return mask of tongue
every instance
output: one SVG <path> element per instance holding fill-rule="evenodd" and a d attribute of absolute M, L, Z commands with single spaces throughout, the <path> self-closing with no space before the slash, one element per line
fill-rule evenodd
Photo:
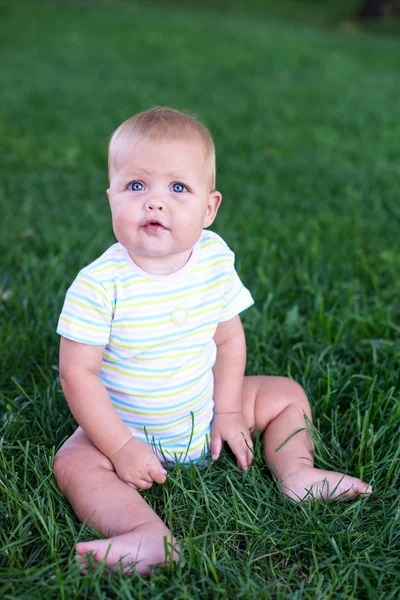
<path fill-rule="evenodd" d="M 148 232 L 156 232 L 161 230 L 165 228 L 159 223 L 157 222 L 149 222 L 151 223 L 147 223 L 145 227 Z"/>

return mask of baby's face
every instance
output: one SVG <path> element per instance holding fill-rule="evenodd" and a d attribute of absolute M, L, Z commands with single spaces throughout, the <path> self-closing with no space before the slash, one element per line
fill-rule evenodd
<path fill-rule="evenodd" d="M 149 272 L 162 274 L 171 273 L 181 268 L 189 258 L 193 247 L 199 239 L 203 228 L 209 226 L 215 218 L 221 199 L 219 192 L 210 192 L 210 177 L 201 144 L 192 140 L 182 140 L 154 142 L 146 140 L 141 140 L 129 150 L 121 150 L 113 159 L 113 168 L 110 177 L 110 186 L 107 191 L 110 203 L 114 232 L 118 240 L 129 252 L 134 261 L 143 269 Z"/>

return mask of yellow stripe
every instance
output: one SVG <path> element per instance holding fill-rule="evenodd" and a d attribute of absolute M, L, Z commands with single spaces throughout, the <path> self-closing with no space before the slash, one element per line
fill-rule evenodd
<path fill-rule="evenodd" d="M 110 318 L 110 316 L 109 311 L 108 313 L 106 309 L 95 307 L 89 302 L 87 302 L 81 301 L 71 297 L 67 297 L 67 308 L 69 303 L 71 303 L 75 305 L 85 309 L 85 310 L 89 308 L 93 313 L 94 314 L 100 313 L 101 314 Z"/>
<path fill-rule="evenodd" d="M 191 355 L 194 356 L 202 352 L 202 349 L 200 349 L 196 351 L 186 351 L 179 353 L 168 354 L 168 356 L 155 356 L 150 357 L 140 356 L 135 356 L 135 360 L 141 361 L 156 360 L 167 360 L 171 358 L 178 358 Z"/>
<path fill-rule="evenodd" d="M 161 380 L 165 379 L 169 379 L 178 375 L 184 372 L 195 368 L 203 362 L 203 357 L 193 362 L 188 365 L 177 370 L 167 375 L 141 374 L 135 373 L 116 367 L 109 365 L 104 365 L 103 370 L 106 373 L 110 371 L 126 376 L 127 378 L 138 379 Z"/>
<path fill-rule="evenodd" d="M 171 423 L 161 426 L 149 426 L 144 424 L 140 427 L 145 427 L 149 433 L 152 432 L 152 435 L 155 435 L 156 430 L 158 432 L 171 430 L 171 427 L 178 427 L 182 423 L 191 419 L 191 416 L 186 415 L 172 424 Z M 196 417 L 200 417 L 210 408 L 207 404 L 198 412 L 196 412 Z M 199 424 L 193 429 L 194 435 L 204 424 Z M 176 440 L 182 439 L 187 437 L 186 433 L 178 436 Z M 130 426 L 129 423 L 125 423 L 132 428 L 139 426 Z M 120 408 L 116 404 L 112 404 L 116 408 Z"/>
<path fill-rule="evenodd" d="M 125 290 L 129 291 L 129 288 L 135 286 L 139 285 L 143 285 L 143 281 L 144 277 L 138 277 L 133 273 L 134 279 L 127 281 L 122 284 Z M 111 267 L 107 266 L 95 268 L 92 269 L 91 273 L 95 274 L 99 274 L 105 271 Z M 130 271 L 129 263 L 124 265 L 112 265 L 121 271 L 124 270 Z M 110 285 L 110 282 L 105 282 L 104 286 Z M 153 280 L 147 279 L 145 281 L 151 281 Z"/>
<path fill-rule="evenodd" d="M 201 353 L 203 349 L 201 348 L 195 351 L 185 351 L 178 353 L 171 354 L 152 357 L 143 356 L 137 355 L 132 358 L 136 361 L 144 361 L 142 362 L 157 360 L 169 360 L 169 358 L 177 358 L 191 356 L 195 356 Z M 124 359 L 120 357 L 114 357 L 110 352 L 104 351 L 103 357 L 113 362 L 118 362 Z"/>
<path fill-rule="evenodd" d="M 175 391 L 167 394 L 163 393 L 156 394 L 152 393 L 148 394 L 141 392 L 139 398 L 148 400 L 161 399 L 176 398 L 177 394 L 182 394 L 192 389 L 199 384 L 198 380 L 183 388 L 180 389 L 179 392 Z M 127 396 L 131 395 L 121 391 L 116 388 L 111 387 L 107 386 L 107 389 L 111 392 L 123 393 Z M 183 409 L 181 408 L 170 411 L 162 412 L 161 415 L 168 414 L 177 414 Z M 129 412 L 135 412 L 125 408 L 120 409 Z M 152 414 L 148 412 L 142 412 L 137 414 Z M 192 406 L 191 404 L 187 406 Z"/>
<path fill-rule="evenodd" d="M 220 310 L 222 306 L 222 302 L 218 304 L 211 307 L 211 308 L 199 310 L 194 312 L 192 316 L 198 316 L 208 314 L 216 310 Z M 191 313 L 188 315 L 191 316 Z"/>
<path fill-rule="evenodd" d="M 199 441 L 196 445 L 190 445 L 189 449 L 189 453 L 195 452 L 194 451 L 204 447 L 206 443 L 206 439 L 204 437 L 204 439 Z M 209 438 L 211 436 L 208 436 L 208 440 Z M 190 456 L 187 457 L 190 458 Z"/>
<path fill-rule="evenodd" d="M 152 417 L 163 416 L 171 414 L 179 414 L 183 409 L 182 407 L 170 410 L 163 411 L 159 411 L 155 414 L 152 413 L 150 409 L 142 411 L 137 409 L 130 409 L 113 403 L 113 405 L 121 411 L 133 414 L 148 415 Z M 175 390 L 173 393 L 165 394 L 160 394 L 146 395 L 143 393 L 140 394 L 140 399 L 150 400 L 155 399 L 165 399 L 178 396 Z M 199 398 L 184 406 L 185 410 L 189 409 L 198 403 L 207 396 L 210 390 L 206 390 L 206 392 Z M 180 390 L 179 394 L 186 392 L 198 384 L 198 380 L 185 388 Z M 123 393 L 127 396 L 127 394 L 111 387 L 112 388 L 107 388 L 110 392 Z"/>
<path fill-rule="evenodd" d="M 156 444 L 156 449 L 160 452 L 160 447 L 166 461 L 174 461 L 173 454 L 185 455 L 184 459 L 187 453 L 186 459 L 189 460 L 192 454 L 201 449 L 206 448 L 206 439 L 205 437 L 195 444 L 190 444 L 189 448 L 174 448 L 174 446 L 185 441 L 189 442 L 188 435 L 183 435 L 185 436 L 180 436 L 172 440 L 159 441 L 155 440 Z M 153 444 L 152 440 L 150 440 L 150 444 Z M 152 435 L 156 438 L 155 434 Z"/>
<path fill-rule="evenodd" d="M 205 437 L 195 444 L 190 444 L 189 448 L 182 449 L 178 448 L 174 449 L 174 444 L 178 443 L 179 438 L 177 438 L 177 441 L 173 440 L 167 440 L 166 439 L 164 443 L 160 443 L 161 447 L 161 451 L 166 455 L 165 458 L 168 461 L 170 455 L 177 454 L 185 454 L 187 451 L 187 459 L 190 459 L 190 456 L 196 451 L 206 446 L 206 439 Z M 184 439 L 188 441 L 188 436 L 184 436 L 183 440 Z M 171 461 L 174 458 L 171 456 Z M 170 445 L 171 447 L 167 447 Z"/>
<path fill-rule="evenodd" d="M 129 269 L 129 265 L 126 263 L 119 265 L 121 264 L 112 263 L 110 260 L 110 263 L 108 263 L 101 267 L 94 267 L 90 270 L 90 274 L 98 274 L 103 273 L 108 270 L 110 269 L 112 273 L 115 268 L 119 270 Z"/>
<path fill-rule="evenodd" d="M 82 277 L 78 277 L 76 281 L 80 284 L 83 285 L 96 292 L 97 293 L 99 293 L 106 302 L 106 303 L 110 303 L 110 300 L 106 294 L 101 288 L 100 286 L 95 286 L 90 284 L 87 280 Z"/>
<path fill-rule="evenodd" d="M 166 431 L 166 428 L 161 429 L 157 429 L 149 428 L 146 426 L 142 426 L 145 427 L 149 437 L 150 438 L 150 443 L 154 443 L 151 439 L 153 437 L 161 437 L 163 432 Z M 189 435 L 185 434 L 178 434 L 174 439 L 166 440 L 165 439 L 164 444 L 172 444 L 172 445 L 180 443 L 183 441 L 188 440 Z M 201 429 L 200 424 L 193 429 L 193 437 L 195 437 Z M 156 442 L 157 445 L 157 439 Z M 161 446 L 162 448 L 162 443 Z"/>
<path fill-rule="evenodd" d="M 121 343 L 111 338 L 110 339 L 111 344 L 118 348 L 132 350 L 130 351 L 139 352 L 144 350 L 148 350 L 154 347 L 160 347 L 160 346 L 178 342 L 180 339 L 184 339 L 199 335 L 207 332 L 214 331 L 216 327 L 212 326 L 213 327 L 206 327 L 199 329 L 194 332 L 190 334 L 185 334 L 185 332 L 182 332 L 182 337 L 174 340 L 168 339 L 161 343 L 158 343 L 157 340 L 151 342 L 147 345 L 140 346 L 135 343 L 127 344 Z"/>
<path fill-rule="evenodd" d="M 124 304 L 120 307 L 125 308 L 131 308 L 141 306 L 145 303 L 149 306 L 153 306 L 163 304 L 167 302 L 176 302 L 183 299 L 209 291 L 230 281 L 230 278 L 224 277 L 222 280 L 201 289 L 171 297 L 167 298 L 169 299 L 164 298 L 157 300 L 153 300 L 150 302 L 147 300 L 141 299 L 140 301 L 129 303 Z"/>
<path fill-rule="evenodd" d="M 220 259 L 215 261 L 211 263 L 206 263 L 205 265 L 196 267 L 192 271 L 193 273 L 208 269 L 212 267 L 214 267 L 221 264 L 228 263 L 230 266 L 233 262 L 234 261 L 227 258 L 224 259 Z"/>
<path fill-rule="evenodd" d="M 125 323 L 117 324 L 113 323 L 113 331 L 120 330 L 127 330 L 125 329 L 137 330 L 149 328 L 154 327 L 158 327 L 163 325 L 167 325 L 171 323 L 170 317 L 167 317 L 161 320 L 154 322 L 143 323 L 123 324 Z M 188 315 L 189 320 L 192 318 L 204 315 L 210 314 L 216 310 L 220 310 L 222 306 L 222 303 L 219 303 L 205 309 L 195 311 L 189 310 Z"/>
<path fill-rule="evenodd" d="M 93 331 L 100 335 L 104 335 L 104 334 L 109 332 L 109 328 L 101 329 L 98 327 L 94 327 L 84 323 L 79 322 L 79 328 L 82 329 L 89 331 Z M 60 321 L 74 325 L 78 325 L 76 321 L 64 315 L 60 315 Z"/>
<path fill-rule="evenodd" d="M 134 329 L 134 330 L 139 329 L 154 327 L 158 327 L 162 325 L 171 324 L 171 318 L 167 317 L 161 320 L 154 322 L 143 323 L 125 324 L 124 323 L 120 324 L 113 324 L 113 331 L 117 330 Z"/>
<path fill-rule="evenodd" d="M 206 242 L 203 244 L 201 244 L 201 249 L 202 249 L 215 245 L 217 245 L 224 249 L 225 249 L 224 245 L 218 240 L 211 240 L 207 242 Z"/>

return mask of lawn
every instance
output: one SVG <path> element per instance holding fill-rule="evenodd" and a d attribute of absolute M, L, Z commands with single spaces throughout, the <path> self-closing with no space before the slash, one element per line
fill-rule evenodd
<path fill-rule="evenodd" d="M 327 4 L 291 2 L 249 2 L 246 12 L 239 2 L 204 3 L 128 2 L 0 1 L 2 64 L 0 75 L 0 201 L 1 205 L 0 268 L 0 429 L 0 594 L 5 600 L 43 598 L 242 599 L 386 599 L 400 597 L 399 399 L 400 267 L 400 167 L 399 38 L 384 25 L 365 31 Z M 227 451 L 219 462 L 203 470 L 177 468 L 164 484 L 143 494 L 174 532 L 184 550 L 180 563 L 168 569 L 159 569 L 151 580 L 106 573 L 101 568 L 82 578 L 74 561 L 74 543 L 96 535 L 78 522 L 53 480 L 51 459 L 76 426 L 63 397 L 58 377 L 58 338 L 54 330 L 67 288 L 79 270 L 114 242 L 106 196 L 106 152 L 109 136 L 119 123 L 132 114 L 157 103 L 195 111 L 214 133 L 218 158 L 218 186 L 225 199 L 214 227 L 237 253 L 237 269 L 257 303 L 243 315 L 248 347 L 248 374 L 281 374 L 298 380 L 309 394 L 315 418 L 316 464 L 361 477 L 375 486 L 372 498 L 343 503 L 295 505 L 281 497 L 262 456 L 260 439 L 256 444 L 254 466 L 243 475 Z"/>

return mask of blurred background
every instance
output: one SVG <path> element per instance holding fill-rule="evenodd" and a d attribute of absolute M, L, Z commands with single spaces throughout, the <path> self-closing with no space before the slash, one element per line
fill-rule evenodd
<path fill-rule="evenodd" d="M 273 292 L 280 318 L 289 322 L 292 336 L 300 333 L 310 303 L 333 279 L 342 284 L 329 291 L 332 307 L 340 296 L 343 306 L 358 279 L 367 278 L 368 289 L 379 284 L 369 279 L 367 262 L 377 255 L 385 256 L 386 270 L 393 268 L 393 245 L 398 239 L 398 146 L 400 106 L 398 102 L 399 30 L 395 2 L 312 0 L 183 2 L 36 0 L 15 3 L 1 0 L 2 63 L 0 113 L 2 234 L 1 241 L 2 336 L 9 353 L 1 380 L 9 386 L 9 361 L 26 383 L 37 374 L 37 362 L 48 368 L 56 363 L 57 338 L 53 332 L 65 289 L 78 270 L 114 241 L 105 194 L 107 185 L 106 156 L 108 139 L 119 123 L 136 112 L 158 103 L 194 111 L 210 128 L 217 142 L 218 185 L 225 199 L 215 227 L 234 247 L 240 245 L 238 267 L 248 273 L 253 294 L 260 303 Z M 7 342 L 16 335 L 13 321 L 25 324 L 18 347 Z M 287 369 L 287 359 L 273 363 Z M 267 361 L 278 350 L 270 349 Z"/>
<path fill-rule="evenodd" d="M 250 338 L 250 369 L 286 372 L 296 363 L 299 378 L 305 377 L 301 357 L 293 357 L 295 342 L 303 344 L 301 352 L 318 355 L 335 337 L 373 335 L 378 339 L 394 333 L 382 320 L 383 311 L 397 311 L 396 306 L 386 307 L 377 289 L 391 298 L 397 266 L 399 169 L 398 152 L 400 105 L 398 101 L 399 31 L 395 2 L 312 0 L 187 1 L 38 0 L 11 2 L 1 0 L 0 197 L 2 212 L 0 302 L 2 343 L 7 353 L 0 373 L 2 386 L 15 391 L 10 374 L 24 386 L 38 380 L 38 364 L 47 372 L 57 365 L 57 338 L 54 332 L 64 293 L 77 271 L 114 242 L 105 192 L 107 185 L 107 143 L 115 127 L 134 113 L 159 103 L 194 111 L 212 131 L 217 146 L 218 185 L 225 199 L 214 228 L 237 250 L 238 268 L 255 296 L 257 307 L 247 319 L 262 350 L 257 354 Z M 354 332 L 342 325 L 352 314 L 357 316 Z M 376 359 L 373 368 L 382 368 Z M 272 326 L 284 322 L 286 328 Z"/>

